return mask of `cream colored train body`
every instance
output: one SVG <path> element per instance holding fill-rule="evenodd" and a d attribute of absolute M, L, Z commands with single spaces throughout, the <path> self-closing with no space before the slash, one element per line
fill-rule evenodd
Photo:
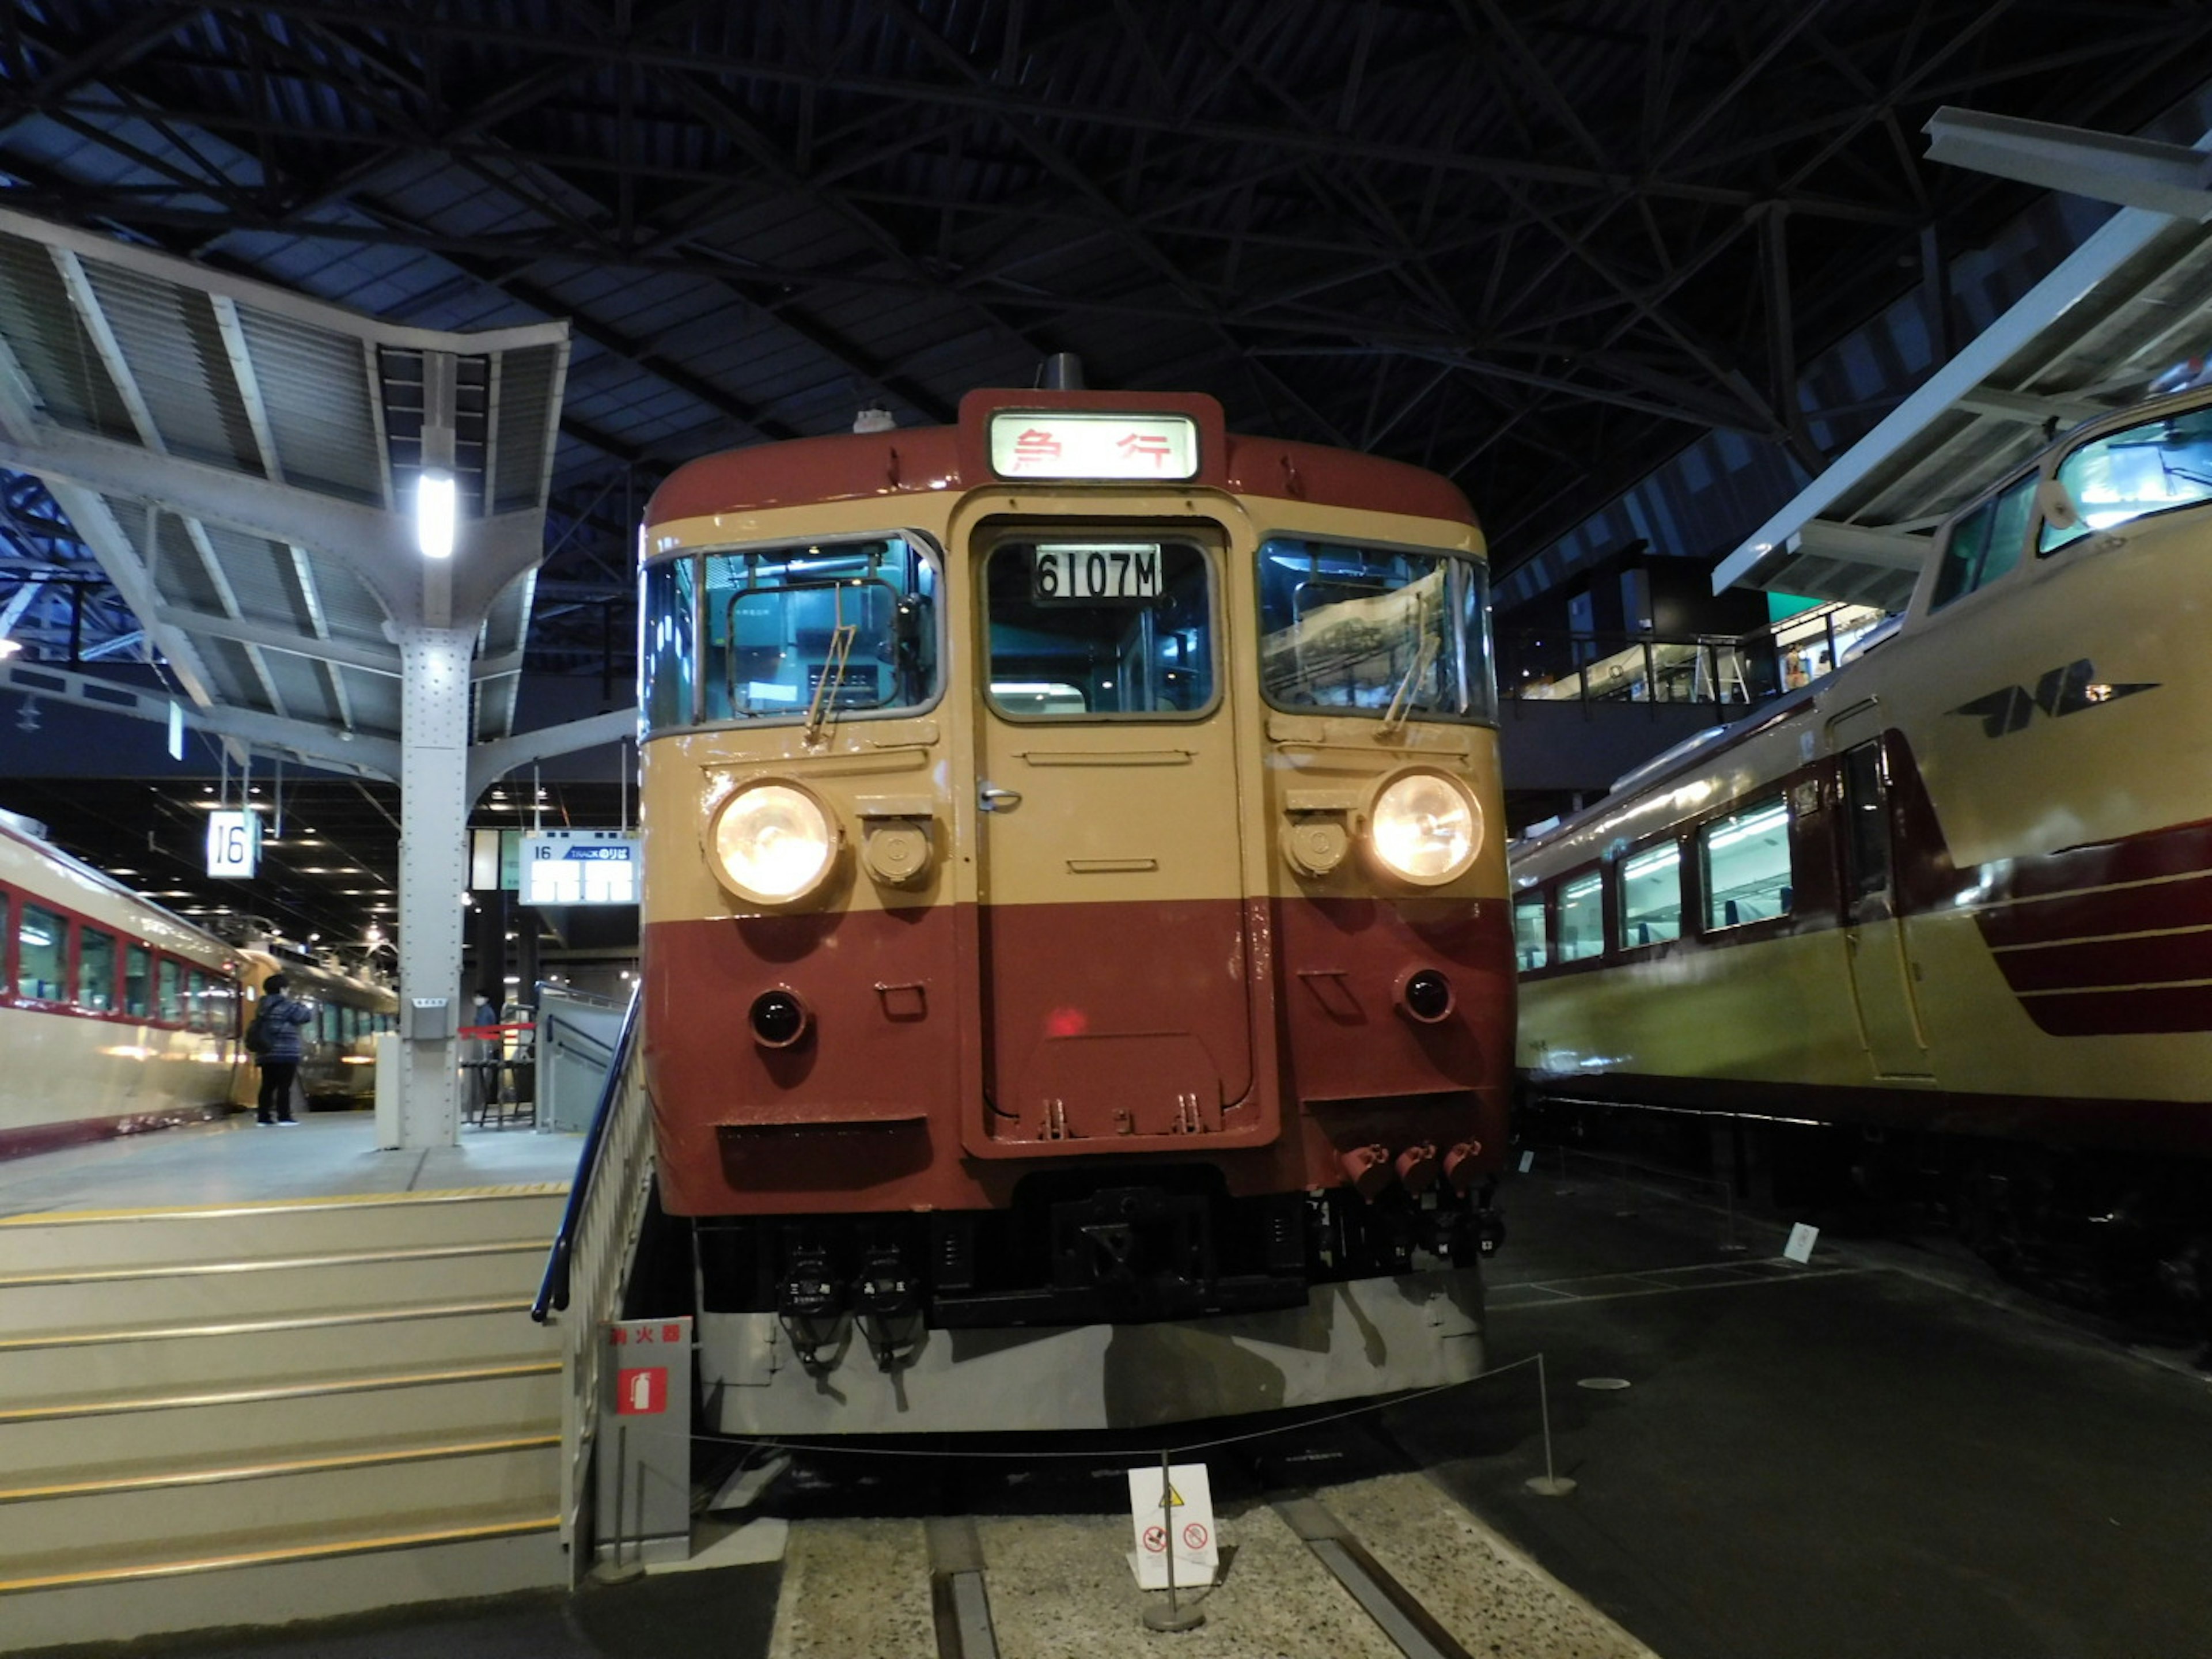
<path fill-rule="evenodd" d="M 0 820 L 0 1158 L 199 1119 L 226 1108 L 246 1071 L 236 1043 L 241 953 L 44 842 L 24 820 Z"/>
<path fill-rule="evenodd" d="M 1946 523 L 1899 625 L 1832 675 L 1632 779 L 1589 811 L 1517 848 L 1512 864 L 1522 996 L 1517 1060 L 1535 1099 L 1613 1101 L 1917 1132 L 1894 1144 L 1967 1149 L 1957 1163 L 2049 1195 L 2070 1181 L 2087 1205 L 2129 1194 L 2167 1215 L 2195 1200 L 2212 1134 L 2212 401 L 2201 392 L 2168 398 L 2081 428 Z M 2039 1161 L 2002 1147 L 2071 1149 Z"/>

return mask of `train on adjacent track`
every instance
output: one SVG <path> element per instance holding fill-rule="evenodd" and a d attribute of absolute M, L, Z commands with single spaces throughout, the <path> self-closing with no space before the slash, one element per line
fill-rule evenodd
<path fill-rule="evenodd" d="M 33 820 L 0 814 L 0 1159 L 204 1119 L 253 1103 L 256 1075 L 239 1037 L 269 975 L 281 970 L 317 1011 L 307 1031 L 300 1085 L 311 1103 L 360 1104 L 374 1097 L 374 1035 L 392 1026 L 398 1004 L 388 987 L 261 942 L 234 945 L 138 896 L 124 884 L 55 848 Z"/>
<path fill-rule="evenodd" d="M 1501 1235 L 1486 1196 L 1505 1135 L 1514 1000 L 1483 547 L 1465 498 L 1432 473 L 1356 453 L 1229 434 L 1208 397 L 1054 390 L 971 392 L 953 425 L 797 440 L 706 458 L 677 471 L 652 499 L 641 536 L 642 1070 L 654 1118 L 659 1203 L 687 1243 L 705 1412 L 728 1433 L 1119 1427 L 1326 1401 L 1472 1376 L 1482 1365 L 1479 1260 Z"/>
<path fill-rule="evenodd" d="M 2163 398 L 2076 428 L 1943 523 L 1907 609 L 1834 673 L 1633 773 L 1600 803 L 1516 847 L 1511 865 L 1522 1001 L 1518 1060 L 1528 1102 L 1540 1111 L 1595 1102 L 1772 1121 L 1778 1168 L 1808 1190 L 1874 1190 L 1948 1206 L 1975 1243 L 2001 1261 L 2129 1294 L 2160 1283 L 2199 1297 L 2212 1272 L 2212 393 Z"/>

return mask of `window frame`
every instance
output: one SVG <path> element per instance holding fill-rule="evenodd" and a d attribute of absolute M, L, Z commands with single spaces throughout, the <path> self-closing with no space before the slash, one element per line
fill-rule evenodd
<path fill-rule="evenodd" d="M 1604 965 L 1615 952 L 1610 897 L 1614 884 L 1610 875 L 1610 860 L 1593 860 L 1564 871 L 1544 884 L 1549 896 L 1547 909 L 1553 962 L 1544 972 L 1581 971 Z M 1565 938 L 1563 923 L 1567 887 L 1592 876 L 1597 880 L 1596 904 L 1599 923 L 1597 949 L 1587 955 L 1569 957 L 1565 953 Z"/>
<path fill-rule="evenodd" d="M 1690 931 L 1687 920 L 1698 912 L 1693 905 L 1690 878 L 1690 860 L 1685 855 L 1683 831 L 1679 827 L 1626 848 L 1608 861 L 1613 872 L 1607 921 L 1614 941 L 1613 955 L 1636 961 L 1682 943 Z M 1643 943 L 1630 943 L 1628 866 L 1645 854 L 1670 845 L 1674 850 L 1676 933 L 1671 939 L 1656 939 Z"/>
<path fill-rule="evenodd" d="M 1208 622 L 1211 658 L 1211 696 L 1200 708 L 1187 711 L 1064 714 L 1012 713 L 1000 706 L 992 693 L 993 665 L 988 562 L 1005 548 L 1069 532 L 1051 524 L 1030 523 L 979 528 L 970 542 L 975 636 L 975 696 L 989 717 L 1015 726 L 1047 728 L 1106 726 L 1188 726 L 1206 723 L 1226 708 L 1228 682 L 1233 665 L 1227 630 L 1228 549 L 1218 526 L 1209 521 L 1167 526 L 1137 522 L 1113 526 L 1116 536 L 1155 537 L 1163 544 L 1179 541 L 1198 552 L 1208 575 Z"/>
<path fill-rule="evenodd" d="M 2100 536 L 2112 534 L 2125 527 L 2173 513 L 2212 507 L 2212 495 L 2193 501 L 2175 502 L 2132 516 L 2116 524 L 2092 529 L 2084 518 L 2063 533 L 2065 539 L 2045 548 L 2042 531 L 2049 526 L 2039 513 L 2037 532 L 2032 538 L 2036 562 L 2056 559 L 2094 541 Z M 2078 514 L 2081 505 L 2062 476 L 2066 465 L 2087 449 L 2139 429 L 2211 408 L 2201 400 L 2148 419 L 2135 418 L 2082 438 L 2048 463 L 2042 477 L 2066 489 Z M 2139 417 L 2142 410 L 2131 411 Z"/>
<path fill-rule="evenodd" d="M 9 928 L 10 969 L 8 988 L 17 1002 L 41 1009 L 64 1010 L 73 1008 L 76 966 L 76 939 L 81 919 L 75 913 L 47 899 L 27 892 L 18 895 Z M 59 927 L 54 995 L 39 995 L 22 989 L 21 933 L 33 908 L 55 920 Z"/>
<path fill-rule="evenodd" d="M 1522 975 L 1540 975 L 1559 965 L 1553 934 L 1553 904 L 1547 884 L 1537 884 L 1511 896 L 1508 920 L 1513 933 L 1516 969 Z M 1532 966 L 1519 963 L 1520 949 L 1519 921 L 1522 907 L 1534 904 L 1540 924 L 1542 960 Z"/>
<path fill-rule="evenodd" d="M 2031 549 L 2039 549 L 2044 520 L 2038 495 L 2045 475 L 2039 465 L 2010 476 L 2001 485 L 1981 495 L 1951 518 L 1931 564 L 1927 612 L 1932 617 L 2002 584 L 2036 562 L 2027 557 Z M 1984 512 L 1990 516 L 1990 532 L 1974 562 L 1972 584 L 1947 597 L 1940 596 L 1950 546 L 1961 530 Z M 1983 577 L 1980 573 L 1987 566 L 2005 498 L 2023 489 L 2028 500 L 2019 550 L 2007 568 L 1992 576 Z"/>
<path fill-rule="evenodd" d="M 1802 889 L 1798 854 L 1799 815 L 1792 804 L 1793 785 L 1778 778 L 1771 789 L 1740 797 L 1689 825 L 1696 854 L 1694 865 L 1698 890 L 1698 937 L 1723 943 L 1761 936 L 1756 930 L 1785 932 L 1801 918 L 1798 899 Z M 1731 923 L 1712 921 L 1709 837 L 1715 828 L 1765 808 L 1769 803 L 1780 805 L 1784 814 L 1784 834 L 1791 898 L 1790 908 L 1772 915 Z"/>
<path fill-rule="evenodd" d="M 648 572 L 689 559 L 697 568 L 692 592 L 692 649 L 689 722 L 643 730 L 642 740 L 707 731 L 777 729 L 805 722 L 808 710 L 801 705 L 788 714 L 762 714 L 715 720 L 706 719 L 708 592 L 704 561 L 709 557 L 788 550 L 797 545 L 788 536 L 720 544 L 698 544 L 672 550 L 640 563 L 635 594 L 640 613 L 639 696 L 640 724 L 643 728 L 647 708 L 644 641 L 647 624 L 646 587 Z M 941 707 L 947 691 L 950 640 L 948 592 L 950 559 L 936 537 L 919 528 L 848 532 L 805 539 L 803 545 L 824 550 L 894 539 L 908 542 L 934 564 L 935 672 L 930 696 L 924 701 L 888 708 L 825 711 L 824 725 L 830 727 L 848 721 L 924 718 Z"/>
<path fill-rule="evenodd" d="M 1383 720 L 1389 710 L 1282 703 L 1269 695 L 1257 656 L 1266 635 L 1260 605 L 1260 562 L 1271 541 L 1280 538 L 1355 547 L 1376 552 L 1459 561 L 1469 566 L 1481 582 L 1483 602 L 1478 610 L 1486 674 L 1488 714 L 1455 714 L 1410 709 L 1401 717 L 1407 725 L 1428 722 L 1492 729 L 1499 728 L 1503 698 L 1498 686 L 1495 635 L 1492 624 L 1491 572 L 1487 557 L 1463 550 L 1374 538 L 1331 538 L 1321 532 L 1279 526 L 1272 528 L 1255 527 L 1252 555 L 1255 683 L 1264 708 L 1294 718 Z M 1462 641 L 1462 682 L 1465 683 L 1465 649 Z"/>

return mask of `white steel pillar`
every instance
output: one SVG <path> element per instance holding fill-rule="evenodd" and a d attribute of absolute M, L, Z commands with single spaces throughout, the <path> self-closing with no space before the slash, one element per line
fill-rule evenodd
<path fill-rule="evenodd" d="M 463 894 L 467 885 L 465 831 L 471 798 L 467 782 L 474 630 L 445 627 L 410 627 L 398 629 L 403 665 L 401 826 L 398 878 L 403 1066 L 398 1144 L 403 1150 L 452 1146 L 459 1141 L 458 1026 L 469 1006 L 462 990 Z"/>

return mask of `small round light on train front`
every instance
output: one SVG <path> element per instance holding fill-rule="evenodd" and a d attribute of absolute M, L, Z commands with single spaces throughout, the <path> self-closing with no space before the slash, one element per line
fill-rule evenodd
<path fill-rule="evenodd" d="M 788 783 L 765 781 L 742 787 L 724 802 L 714 819 L 708 837 L 714 866 L 724 884 L 740 896 L 760 905 L 789 904 L 814 890 L 829 874 L 840 842 L 836 821 L 808 792 Z"/>
<path fill-rule="evenodd" d="M 1425 885 L 1437 885 L 1457 878 L 1471 866 L 1480 848 L 1482 827 L 1479 808 L 1465 787 L 1441 773 L 1413 772 L 1398 777 L 1379 792 L 1369 813 L 1368 839 L 1376 858 L 1391 872 L 1408 881 Z"/>
<path fill-rule="evenodd" d="M 789 988 L 780 987 L 761 994 L 750 1006 L 748 1020 L 756 1041 L 765 1048 L 787 1048 L 799 1042 L 806 1033 L 811 1019 L 805 1004 Z"/>
<path fill-rule="evenodd" d="M 1437 1024 L 1449 1017 L 1455 1005 L 1454 989 L 1445 975 L 1433 969 L 1419 969 L 1405 976 L 1399 988 L 1399 1000 L 1406 1012 L 1415 1020 L 1426 1024 Z"/>

